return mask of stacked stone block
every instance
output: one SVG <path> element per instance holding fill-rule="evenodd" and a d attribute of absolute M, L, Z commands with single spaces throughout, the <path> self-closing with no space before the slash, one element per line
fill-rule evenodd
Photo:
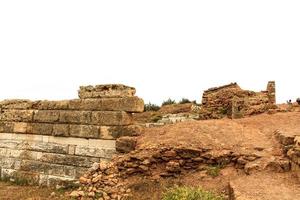
<path fill-rule="evenodd" d="M 56 101 L 3 100 L 0 104 L 0 175 L 2 179 L 26 179 L 33 183 L 38 183 L 41 185 L 53 185 L 62 183 L 66 181 L 74 180 L 82 175 L 94 162 L 98 162 L 102 159 L 111 159 L 116 152 L 116 139 L 122 136 L 129 136 L 136 135 L 140 131 L 138 126 L 134 125 L 132 117 L 132 113 L 137 112 L 142 112 L 144 108 L 144 104 L 143 100 L 135 96 L 135 89 L 124 85 L 99 85 L 94 87 L 92 86 L 80 87 L 79 93 L 80 99 Z"/>
<path fill-rule="evenodd" d="M 278 130 L 277 129 L 274 133 L 277 139 L 278 140 L 282 147 L 283 152 L 287 157 L 290 161 L 291 169 L 295 174 L 298 179 L 300 180 L 300 133 L 282 131 Z"/>

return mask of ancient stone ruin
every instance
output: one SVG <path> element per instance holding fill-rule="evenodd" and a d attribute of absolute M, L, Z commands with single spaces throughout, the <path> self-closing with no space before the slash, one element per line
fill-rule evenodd
<path fill-rule="evenodd" d="M 219 87 L 211 88 L 203 92 L 202 103 L 202 108 L 213 118 L 219 118 L 224 115 L 233 118 L 238 118 L 249 115 L 257 114 L 265 112 L 270 109 L 276 108 L 275 85 L 275 81 L 269 81 L 267 87 L 266 91 L 257 92 L 246 90 L 241 89 L 237 83 L 233 83 Z"/>
<path fill-rule="evenodd" d="M 116 153 L 116 139 L 122 136 L 131 136 L 137 134 L 137 127 L 133 124 L 132 113 L 139 112 L 143 112 L 144 106 L 143 100 L 135 96 L 135 89 L 124 85 L 97 85 L 80 87 L 79 94 L 80 99 L 57 101 L 53 101 L 5 100 L 0 103 L 0 175 L 1 179 L 15 180 L 25 180 L 31 183 L 50 186 L 63 184 L 77 179 L 92 166 L 95 162 L 99 163 L 102 160 L 110 159 Z"/>

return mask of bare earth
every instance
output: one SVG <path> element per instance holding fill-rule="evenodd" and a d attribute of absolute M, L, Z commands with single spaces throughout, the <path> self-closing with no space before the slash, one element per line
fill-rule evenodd
<path fill-rule="evenodd" d="M 47 188 L 41 188 L 34 186 L 24 186 L 12 185 L 11 183 L 1 182 L 0 183 L 0 200 L 51 200 L 65 200 L 69 199 L 68 197 L 64 197 L 64 192 L 55 191 Z M 51 196 L 51 192 L 55 192 L 55 196 Z"/>

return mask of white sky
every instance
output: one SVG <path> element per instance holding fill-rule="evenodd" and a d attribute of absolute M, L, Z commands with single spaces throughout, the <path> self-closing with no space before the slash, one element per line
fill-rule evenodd
<path fill-rule="evenodd" d="M 183 97 L 200 101 L 204 89 L 236 81 L 244 89 L 264 90 L 268 80 L 275 80 L 277 85 L 277 101 L 282 102 L 300 97 L 299 83 L 300 51 L 300 1 L 265 1 L 261 0 L 241 1 L 217 0 L 203 1 L 169 1 L 157 0 L 145 1 L 141 0 L 101 1 L 53 0 L 49 1 L 35 0 L 0 0 L 0 99 L 13 98 L 42 99 L 62 99 L 77 98 L 77 91 L 80 85 L 111 83 L 121 83 L 136 87 L 138 96 L 142 97 L 146 102 L 160 103 L 170 97 L 177 100 Z"/>

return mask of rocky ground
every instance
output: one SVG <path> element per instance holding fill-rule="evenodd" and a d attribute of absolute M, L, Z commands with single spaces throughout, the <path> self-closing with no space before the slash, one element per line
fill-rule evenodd
<path fill-rule="evenodd" d="M 287 150 L 295 135 L 300 135 L 300 112 L 294 111 L 292 112 L 282 112 L 270 114 L 262 114 L 241 119 L 193 120 L 158 127 L 146 128 L 140 136 L 136 137 L 136 149 L 127 154 L 123 154 L 114 158 L 112 163 L 103 162 L 96 164 L 80 179 L 81 187 L 77 190 L 70 192 L 64 197 L 57 196 L 57 198 L 70 198 L 69 194 L 75 198 L 80 198 L 84 195 L 84 199 L 120 199 L 124 197 L 134 200 L 159 200 L 166 189 L 175 185 L 200 186 L 204 188 L 224 195 L 231 200 L 291 200 L 300 199 L 300 181 L 295 173 L 290 171 L 290 161 L 287 157 Z M 145 122 L 158 113 L 142 113 L 138 121 Z M 7 194 L 3 188 L 11 186 L 4 184 L 0 190 L 0 198 Z M 179 110 L 187 111 L 183 105 Z M 42 196 L 34 199 L 48 199 Z M 7 190 L 9 194 L 15 190 Z M 50 196 L 49 192 L 44 194 Z"/>

